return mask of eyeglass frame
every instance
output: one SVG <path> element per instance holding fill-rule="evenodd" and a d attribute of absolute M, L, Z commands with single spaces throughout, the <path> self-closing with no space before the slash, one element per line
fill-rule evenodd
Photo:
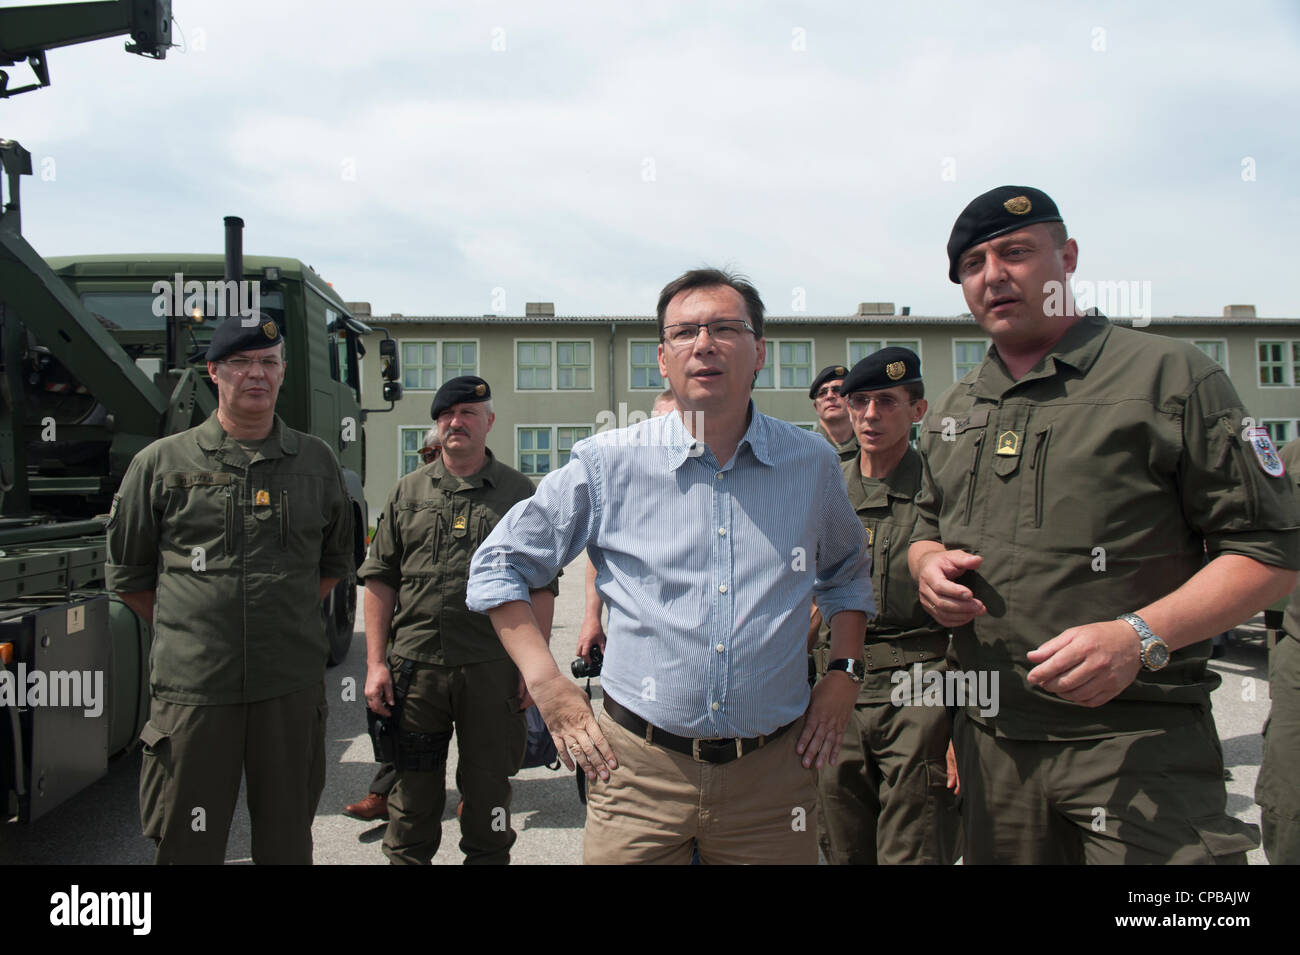
<path fill-rule="evenodd" d="M 841 395 L 847 408 L 851 411 L 865 412 L 874 402 L 883 413 L 890 413 L 905 404 L 891 395 L 881 394 L 879 390 L 870 391 L 856 391 L 846 395 Z M 860 410 L 854 408 L 852 398 L 862 396 L 863 403 Z M 919 399 L 909 396 L 905 403 L 908 407 L 914 405 Z M 886 405 L 881 408 L 881 399 L 887 399 L 892 402 L 892 406 Z"/>
<path fill-rule="evenodd" d="M 720 325 L 738 325 L 757 338 L 757 333 L 750 323 L 742 319 L 720 319 L 710 322 L 702 323 L 680 322 L 665 326 L 660 337 L 660 343 L 676 348 L 681 348 L 698 340 L 701 329 L 708 329 L 710 340 L 717 341 L 711 326 Z M 669 329 L 691 327 L 695 327 L 695 334 L 689 339 L 683 339 L 679 342 L 671 341 L 668 335 Z"/>

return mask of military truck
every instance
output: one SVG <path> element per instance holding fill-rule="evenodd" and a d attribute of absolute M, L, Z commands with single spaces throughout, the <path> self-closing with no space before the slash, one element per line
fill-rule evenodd
<path fill-rule="evenodd" d="M 32 172 L 31 156 L 18 142 L 0 141 L 0 412 L 0 820 L 34 821 L 107 772 L 108 758 L 131 747 L 148 715 L 149 626 L 104 588 L 105 530 L 110 503 L 133 456 L 153 440 L 197 425 L 216 409 L 216 394 L 202 358 L 216 324 L 227 316 L 265 313 L 281 324 L 288 371 L 276 409 L 289 426 L 325 439 L 336 451 L 353 506 L 356 562 L 364 558 L 366 529 L 364 416 L 360 403 L 360 360 L 370 328 L 355 319 L 331 285 L 298 259 L 242 256 L 242 220 L 226 218 L 225 255 L 147 255 L 41 258 L 21 235 L 20 180 Z M 75 3 L 0 10 L 0 66 L 28 58 L 41 83 L 14 89 L 0 70 L 0 98 L 49 84 L 45 48 L 131 32 L 137 52 L 162 59 L 170 36 L 170 4 L 156 0 L 123 0 L 117 3 Z M 342 580 L 320 607 L 334 663 L 347 654 L 355 616 L 355 580 Z M 380 346 L 386 410 L 401 396 L 395 343 L 385 331 Z"/>

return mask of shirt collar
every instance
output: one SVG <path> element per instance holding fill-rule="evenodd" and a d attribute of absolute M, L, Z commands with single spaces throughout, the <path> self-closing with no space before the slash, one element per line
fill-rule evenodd
<path fill-rule="evenodd" d="M 454 491 L 468 487 L 479 488 L 486 484 L 493 487 L 497 485 L 499 466 L 490 449 L 485 447 L 485 462 L 479 470 L 468 476 L 463 477 L 452 474 L 446 469 L 444 459 L 440 456 L 428 466 L 430 477 L 434 484 L 443 490 Z"/>
<path fill-rule="evenodd" d="M 917 451 L 909 447 L 905 452 L 899 463 L 887 477 L 881 479 L 876 492 L 868 496 L 864 482 L 869 479 L 862 476 L 860 469 L 860 459 L 856 458 L 844 463 L 848 478 L 847 484 L 850 500 L 855 509 L 865 506 L 885 506 L 888 497 L 910 500 L 915 496 L 915 489 L 920 483 L 921 458 Z"/>
<path fill-rule="evenodd" d="M 675 470 L 690 457 L 699 455 L 698 447 L 699 443 L 686 429 L 679 410 L 675 410 L 661 417 L 665 420 L 661 434 L 667 450 L 667 464 L 669 470 Z M 755 459 L 766 467 L 774 464 L 771 452 L 771 439 L 772 427 L 769 419 L 757 411 L 751 398 L 748 405 L 749 424 L 731 459 L 733 463 L 742 449 L 748 446 Z"/>
<path fill-rule="evenodd" d="M 971 390 L 974 395 L 996 400 L 1013 388 L 1030 381 L 1054 376 L 1059 373 L 1062 365 L 1067 366 L 1084 375 L 1090 370 L 1109 336 L 1112 326 L 1108 319 L 1094 309 L 1080 318 L 1038 363 L 1020 379 L 1013 380 L 1006 370 L 995 345 L 991 346 Z"/>
<path fill-rule="evenodd" d="M 196 440 L 200 448 L 207 452 L 215 452 L 223 449 L 246 461 L 247 456 L 236 440 L 230 437 L 221 425 L 215 410 L 197 429 Z M 278 414 L 274 416 L 271 430 L 261 447 L 260 454 L 263 458 L 275 458 L 299 453 L 300 442 L 297 434 L 285 426 Z"/>

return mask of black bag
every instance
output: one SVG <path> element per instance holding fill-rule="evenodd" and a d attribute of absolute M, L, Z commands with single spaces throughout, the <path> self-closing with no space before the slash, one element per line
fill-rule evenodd
<path fill-rule="evenodd" d="M 527 725 L 527 740 L 525 756 L 522 768 L 530 768 L 544 766 L 552 770 L 559 770 L 560 762 L 554 741 L 542 718 L 538 706 L 534 705 L 525 710 Z"/>

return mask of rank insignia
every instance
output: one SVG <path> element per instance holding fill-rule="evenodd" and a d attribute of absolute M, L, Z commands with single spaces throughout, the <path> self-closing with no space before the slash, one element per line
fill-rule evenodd
<path fill-rule="evenodd" d="M 905 364 L 901 361 L 895 361 L 887 364 L 885 369 L 886 373 L 890 380 L 899 380 L 905 375 Z"/>
<path fill-rule="evenodd" d="M 1001 433 L 998 438 L 995 454 L 1002 456 L 1018 456 L 1020 453 L 1020 437 L 1017 432 L 1008 430 Z"/>
<path fill-rule="evenodd" d="M 870 527 L 865 527 L 864 530 L 865 530 L 868 547 L 873 546 L 874 540 L 874 530 Z"/>
<path fill-rule="evenodd" d="M 456 531 L 465 531 L 467 528 L 467 518 L 463 515 L 457 515 L 454 521 L 453 529 Z"/>
<path fill-rule="evenodd" d="M 1280 477 L 1286 474 L 1284 465 L 1277 453 L 1276 449 L 1266 428 L 1262 427 L 1253 427 L 1246 430 L 1246 436 L 1261 468 L 1267 474 L 1274 477 Z"/>
<path fill-rule="evenodd" d="M 1014 215 L 1023 215 L 1029 213 L 1032 209 L 1032 205 L 1029 199 L 1024 196 L 1017 196 L 1007 200 L 1003 204 L 1005 209 L 1010 213 Z"/>
<path fill-rule="evenodd" d="M 256 506 L 269 506 L 271 502 L 270 496 L 268 490 L 257 490 L 255 494 L 254 502 Z"/>
<path fill-rule="evenodd" d="M 266 337 L 273 340 L 277 337 L 277 327 L 273 321 L 268 321 L 262 324 L 261 329 Z"/>

